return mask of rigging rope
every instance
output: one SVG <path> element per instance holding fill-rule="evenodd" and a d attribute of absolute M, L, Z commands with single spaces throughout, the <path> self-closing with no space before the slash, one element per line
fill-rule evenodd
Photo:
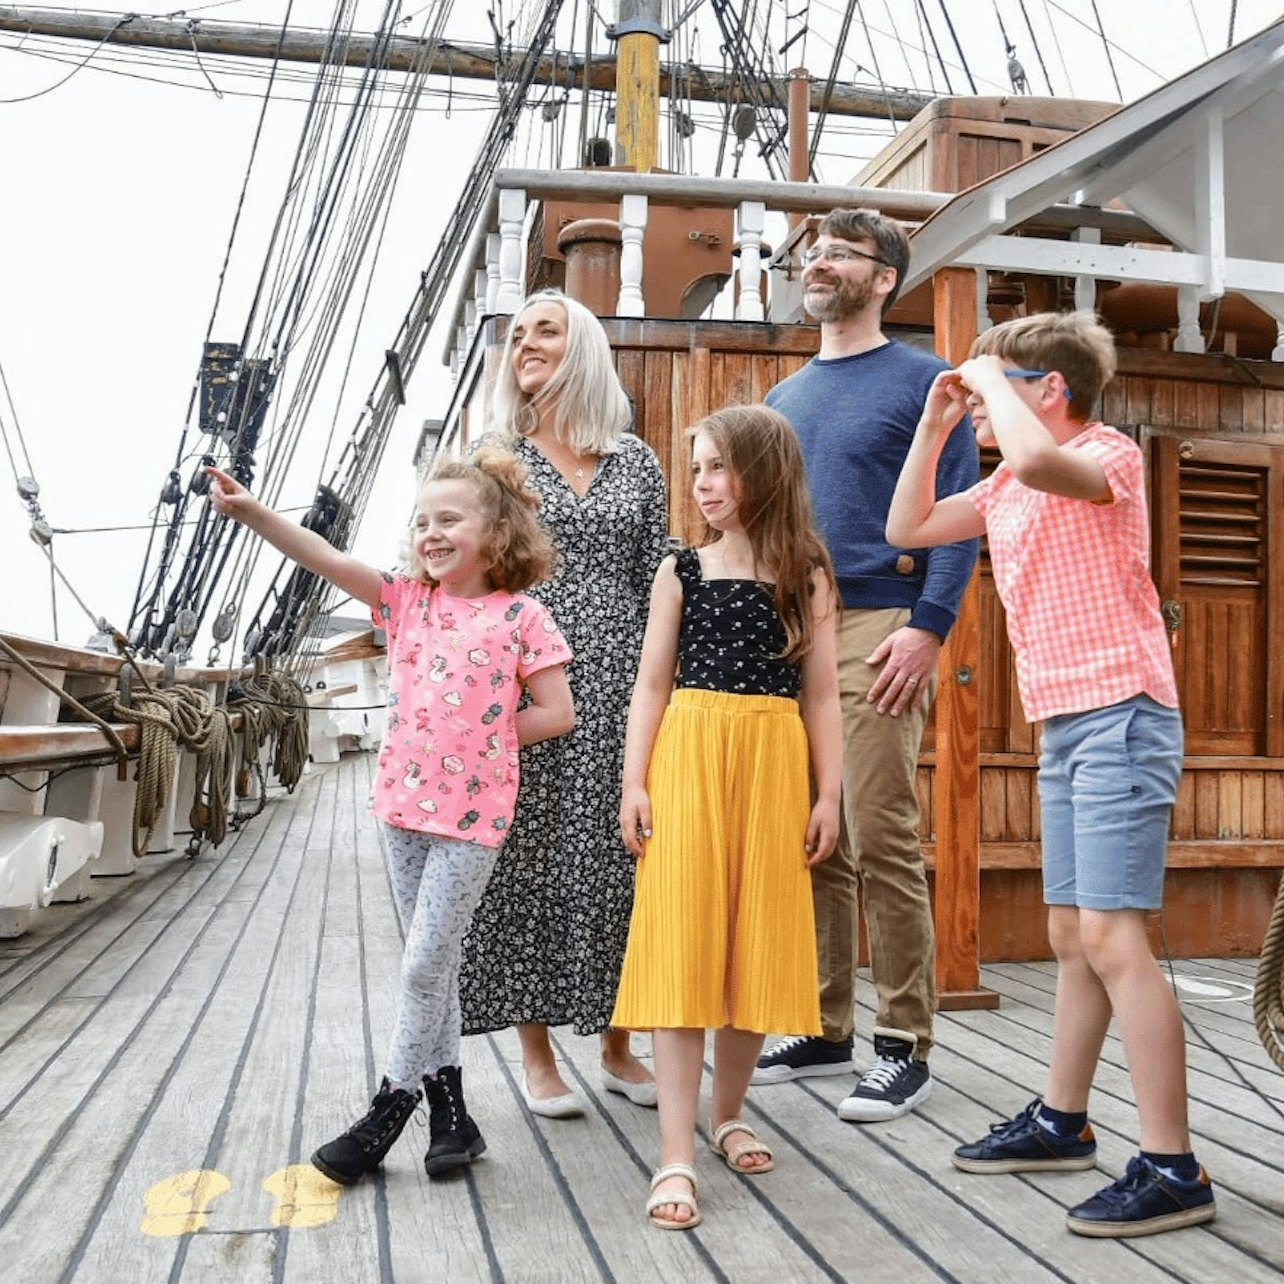
<path fill-rule="evenodd" d="M 1091 0 L 1092 9 L 1105 52 L 1108 64 L 1119 100 L 1123 102 L 1123 94 L 1115 67 L 1109 41 L 1106 36 L 1096 0 Z"/>
<path fill-rule="evenodd" d="M 68 74 L 54 84 L 32 94 L 10 98 L 0 99 L 0 104 L 8 105 L 32 101 L 50 93 L 64 85 L 88 64 L 95 56 L 114 36 L 120 29 L 134 20 L 138 15 L 130 13 L 121 16 L 102 40 L 81 59 Z"/>
<path fill-rule="evenodd" d="M 304 423 L 338 333 L 337 321 L 353 294 L 359 270 L 370 245 L 386 225 L 387 204 L 404 156 L 406 138 L 450 5 L 438 2 L 431 37 L 419 43 L 418 64 L 409 77 L 374 161 L 375 180 L 356 186 L 374 148 L 371 141 L 389 44 L 396 23 L 391 0 L 383 23 L 367 57 L 351 109 L 341 126 L 335 123 L 344 44 L 352 30 L 341 30 L 342 14 L 326 38 L 327 64 L 318 71 L 311 100 L 241 342 L 242 376 L 248 381 L 270 368 L 262 387 L 246 382 L 248 393 L 233 404 L 238 413 L 207 446 L 217 459 L 226 445 L 234 463 L 251 448 L 244 444 L 253 416 L 263 417 L 263 401 L 293 353 L 300 368 L 289 398 L 276 398 L 261 434 L 269 452 L 254 489 L 274 506 L 284 484 L 288 463 L 298 449 Z M 239 602 L 262 549 L 212 521 L 207 499 L 163 612 L 158 607 L 177 539 L 169 540 L 153 593 L 131 622 L 133 636 L 155 654 L 175 645 L 188 647 L 224 577 L 231 572 L 232 594 Z M 216 624 L 216 639 L 236 627 L 226 605 Z M 203 499 L 207 486 L 198 483 L 187 495 Z M 183 619 L 185 633 L 175 636 L 173 625 Z"/>
<path fill-rule="evenodd" d="M 751 26 L 757 15 L 757 0 L 748 12 L 736 12 L 727 0 L 711 0 L 740 98 L 740 106 L 752 113 L 752 121 L 745 133 L 756 135 L 759 145 L 759 155 L 765 163 L 772 179 L 781 179 L 776 153 L 787 137 L 786 108 L 777 88 L 775 71 L 770 65 L 770 41 L 765 37 L 757 39 Z M 766 58 L 752 56 L 753 49 L 761 49 Z M 745 140 L 743 138 L 737 153 L 737 162 Z M 734 109 L 729 101 L 728 119 Z M 770 123 L 763 117 L 768 115 L 772 118 Z"/>
<path fill-rule="evenodd" d="M 953 87 L 950 80 L 948 68 L 936 39 L 935 32 L 925 8 L 925 0 L 916 0 L 916 8 L 920 16 L 920 25 L 925 25 L 933 47 L 937 62 L 941 69 L 945 81 L 947 92 L 953 94 Z"/>
<path fill-rule="evenodd" d="M 1284 1071 L 1284 877 L 1282 877 L 1261 950 L 1255 979 L 1253 1009 L 1256 1028 L 1263 1046 L 1278 1068 Z"/>
<path fill-rule="evenodd" d="M 1032 25 L 1026 5 L 1026 0 L 1018 0 L 1022 15 L 1030 38 L 1031 44 L 1035 51 L 1050 97 L 1055 95 L 1043 55 Z"/>
<path fill-rule="evenodd" d="M 1053 44 L 1056 49 L 1066 83 L 1068 92 L 1071 96 L 1075 96 L 1074 84 L 1070 74 L 1061 40 L 1057 36 L 1050 6 L 1052 0 L 1043 0 L 1045 18 L 1053 38 Z"/>
<path fill-rule="evenodd" d="M 960 60 L 961 65 L 973 94 L 978 93 L 977 88 L 962 48 L 948 9 L 944 0 L 938 0 L 939 5 Z"/>
<path fill-rule="evenodd" d="M 428 331 L 469 240 L 466 233 L 480 213 L 493 174 L 518 125 L 540 58 L 552 37 L 562 2 L 555 0 L 544 5 L 537 26 L 519 62 L 501 88 L 501 103 L 456 207 L 437 245 L 428 268 L 422 273 L 419 291 L 398 333 L 388 362 L 351 434 L 332 476 L 344 478 L 339 490 L 348 508 L 335 546 L 344 547 L 364 511 L 395 415 L 401 404 L 401 387 L 409 378 L 426 343 Z M 307 572 L 295 572 L 283 593 L 271 589 L 249 626 L 248 654 L 278 654 L 292 649 L 309 631 L 330 588 Z"/>
<path fill-rule="evenodd" d="M 892 111 L 890 100 L 887 94 L 887 85 L 883 78 L 877 54 L 868 25 L 865 18 L 862 4 L 857 0 L 857 10 L 871 55 L 871 59 L 874 65 L 874 73 L 879 86 L 883 93 L 893 134 L 898 133 L 898 124 Z"/>
<path fill-rule="evenodd" d="M 856 0 L 848 0 L 834 46 L 833 56 L 819 110 L 816 115 L 809 151 L 808 163 L 814 177 L 815 158 L 817 153 L 830 103 L 837 79 L 840 60 L 845 49 L 852 20 L 856 7 Z"/>

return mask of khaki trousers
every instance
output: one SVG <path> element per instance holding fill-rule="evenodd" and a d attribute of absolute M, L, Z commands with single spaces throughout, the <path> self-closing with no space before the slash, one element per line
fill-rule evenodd
<path fill-rule="evenodd" d="M 879 714 L 865 696 L 882 668 L 865 662 L 883 638 L 908 622 L 908 609 L 848 609 L 844 611 L 838 639 L 838 666 L 844 742 L 842 832 L 834 854 L 812 870 L 823 1037 L 837 1041 L 851 1036 L 854 1029 L 858 900 L 863 903 L 873 978 L 878 1000 L 875 1032 L 915 1042 L 917 1058 L 926 1058 L 931 1048 L 935 992 L 934 934 L 931 909 L 918 833 L 919 811 L 916 790 L 916 767 L 919 749 L 937 679 L 934 673 L 917 711 L 894 717 Z"/>

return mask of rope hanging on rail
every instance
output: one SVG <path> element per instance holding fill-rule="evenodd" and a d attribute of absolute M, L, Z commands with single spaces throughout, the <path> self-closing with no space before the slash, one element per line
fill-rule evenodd
<path fill-rule="evenodd" d="M 186 686 L 132 693 L 126 705 L 115 691 L 85 697 L 84 710 L 97 719 L 139 726 L 139 749 L 135 779 L 137 784 L 132 822 L 132 848 L 136 857 L 144 857 L 156 825 L 170 803 L 179 746 L 196 755 L 194 791 L 189 816 L 193 834 L 192 851 L 203 841 L 219 847 L 227 836 L 233 792 L 233 774 L 238 755 L 233 713 L 242 714 L 242 762 L 247 765 L 247 774 L 235 783 L 237 797 L 248 797 L 248 766 L 252 763 L 259 776 L 260 811 L 264 794 L 259 752 L 269 737 L 274 738 L 273 770 L 288 791 L 298 783 L 307 760 L 308 705 L 299 683 L 281 675 L 267 674 L 247 680 L 243 693 L 228 705 L 215 705 L 208 691 Z"/>
<path fill-rule="evenodd" d="M 1261 950 L 1255 982 L 1253 1011 L 1257 1031 L 1263 1046 L 1278 1068 L 1284 1071 L 1284 877 L 1282 877 Z"/>

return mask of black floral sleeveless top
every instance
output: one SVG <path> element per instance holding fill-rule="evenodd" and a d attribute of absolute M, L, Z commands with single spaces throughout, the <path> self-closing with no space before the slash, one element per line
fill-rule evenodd
<path fill-rule="evenodd" d="M 741 694 L 797 697 L 801 684 L 801 664 L 778 658 L 786 645 L 786 633 L 774 606 L 773 586 L 749 579 L 703 579 L 696 549 L 687 547 L 676 554 L 676 573 L 682 586 L 684 599 L 678 645 L 679 671 L 675 686 Z"/>

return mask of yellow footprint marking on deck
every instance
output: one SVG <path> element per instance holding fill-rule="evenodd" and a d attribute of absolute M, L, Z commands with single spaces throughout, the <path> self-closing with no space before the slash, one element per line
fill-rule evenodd
<path fill-rule="evenodd" d="M 144 1194 L 146 1213 L 139 1224 L 143 1234 L 157 1237 L 177 1236 L 203 1229 L 210 1205 L 230 1188 L 230 1181 L 215 1170 L 193 1170 L 173 1175 L 156 1183 Z"/>
<path fill-rule="evenodd" d="M 339 1199 L 343 1188 L 322 1174 L 309 1163 L 281 1168 L 264 1179 L 262 1187 L 278 1200 L 271 1217 L 273 1225 L 294 1228 L 316 1227 L 329 1223 L 336 1217 Z"/>

